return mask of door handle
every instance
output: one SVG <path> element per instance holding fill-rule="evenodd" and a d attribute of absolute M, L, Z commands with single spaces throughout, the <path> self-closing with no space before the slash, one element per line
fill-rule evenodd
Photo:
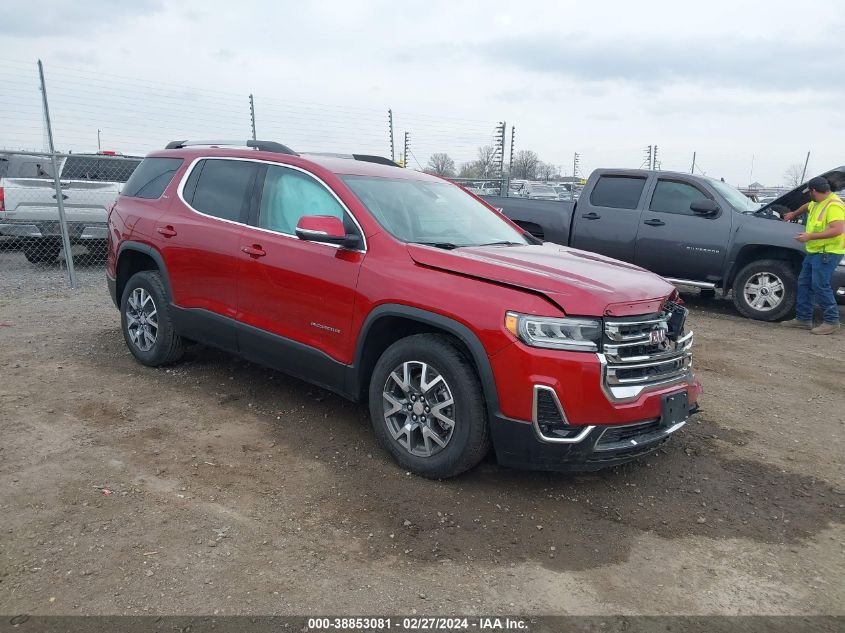
<path fill-rule="evenodd" d="M 651 226 L 664 226 L 665 224 L 666 223 L 658 219 L 651 219 L 649 220 L 644 221 L 644 224 Z"/>
<path fill-rule="evenodd" d="M 581 216 L 585 219 L 593 220 L 600 219 L 600 215 L 594 212 L 584 214 Z"/>
<path fill-rule="evenodd" d="M 157 232 L 165 237 L 169 238 L 177 235 L 177 231 L 170 225 L 164 226 L 157 227 Z"/>
<path fill-rule="evenodd" d="M 255 244 L 251 246 L 244 246 L 241 250 L 252 258 L 256 258 L 266 256 L 266 252 L 259 244 Z"/>

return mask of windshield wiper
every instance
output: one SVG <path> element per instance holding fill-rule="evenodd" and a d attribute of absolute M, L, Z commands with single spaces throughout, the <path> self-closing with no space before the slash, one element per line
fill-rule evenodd
<path fill-rule="evenodd" d="M 494 241 L 496 242 L 484 243 L 478 246 L 522 246 L 526 244 L 520 243 L 511 241 Z"/>
<path fill-rule="evenodd" d="M 449 250 L 461 247 L 453 243 L 447 242 L 413 242 L 417 244 L 432 246 L 438 248 Z"/>

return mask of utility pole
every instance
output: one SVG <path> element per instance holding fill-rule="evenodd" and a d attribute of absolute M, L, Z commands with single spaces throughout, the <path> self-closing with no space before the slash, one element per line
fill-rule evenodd
<path fill-rule="evenodd" d="M 255 140 L 257 139 L 256 130 L 256 123 L 254 102 L 254 98 L 253 94 L 249 94 L 250 109 L 251 125 L 252 135 L 252 139 Z"/>
<path fill-rule="evenodd" d="M 41 60 L 37 62 L 41 87 L 45 121 L 47 129 L 53 175 L 63 248 L 67 265 L 71 289 L 77 289 L 77 282 L 71 249 L 64 206 L 64 196 L 61 185 L 58 163 L 56 155 L 49 111 L 43 67 Z"/>
<path fill-rule="evenodd" d="M 653 146 L 649 145 L 644 152 L 645 156 L 644 160 L 643 165 L 645 165 L 646 169 L 651 170 L 653 162 Z"/>
<path fill-rule="evenodd" d="M 389 136 L 390 154 L 391 161 L 395 161 L 394 135 L 393 118 L 392 113 L 392 109 L 388 109 Z"/>
<path fill-rule="evenodd" d="M 506 123 L 503 121 L 497 125 L 495 132 L 495 142 L 494 157 L 496 161 L 496 171 L 495 176 L 500 179 L 503 177 L 504 169 L 505 133 L 506 127 Z"/>
<path fill-rule="evenodd" d="M 694 150 L 693 154 L 692 163 L 690 173 L 693 174 L 694 174 L 696 159 L 696 153 Z"/>
<path fill-rule="evenodd" d="M 580 154 L 576 151 L 573 158 L 573 178 L 577 178 L 579 174 L 580 170 Z"/>
<path fill-rule="evenodd" d="M 808 151 L 803 170 L 802 172 L 801 183 L 805 182 L 805 177 L 808 165 L 810 155 L 810 151 Z"/>
<path fill-rule="evenodd" d="M 410 139 L 409 132 L 406 131 L 404 134 L 404 142 L 403 167 L 407 168 L 409 158 L 410 146 Z"/>
<path fill-rule="evenodd" d="M 652 170 L 657 170 L 659 165 L 657 157 L 658 157 L 658 146 L 654 144 L 653 149 L 653 155 Z"/>
<path fill-rule="evenodd" d="M 98 127 L 97 132 L 97 136 L 98 152 L 102 151 L 101 148 L 101 140 L 100 133 L 101 135 L 101 131 Z"/>

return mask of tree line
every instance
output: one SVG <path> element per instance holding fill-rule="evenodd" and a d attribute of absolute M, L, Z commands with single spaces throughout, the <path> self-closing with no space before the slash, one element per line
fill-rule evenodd
<path fill-rule="evenodd" d="M 448 178 L 454 177 L 472 179 L 495 178 L 498 170 L 495 148 L 490 145 L 478 147 L 476 160 L 466 162 L 457 167 L 454 160 L 446 153 L 436 153 L 431 155 L 424 172 Z M 536 152 L 529 150 L 522 150 L 515 153 L 511 164 L 509 178 L 514 179 L 539 180 L 550 180 L 561 178 L 560 167 L 541 160 Z M 508 165 L 504 164 L 503 169 L 507 174 Z"/>

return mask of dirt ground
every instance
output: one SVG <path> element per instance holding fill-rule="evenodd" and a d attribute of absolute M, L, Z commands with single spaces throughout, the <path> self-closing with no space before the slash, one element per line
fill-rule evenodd
<path fill-rule="evenodd" d="M 182 363 L 170 368 L 150 369 L 135 362 L 125 347 L 100 266 L 80 268 L 81 289 L 70 292 L 61 269 L 29 265 L 17 251 L 0 255 L 0 614 L 472 614 L 845 614 L 845 396 L 843 392 L 845 333 L 824 338 L 740 318 L 726 300 L 701 300 L 695 292 L 685 293 L 697 342 L 695 366 L 705 389 L 701 411 L 661 452 L 640 462 L 592 475 L 544 474 L 503 469 L 491 459 L 453 481 L 429 481 L 404 473 L 375 445 L 364 408 L 286 376 L 200 346 L 191 347 Z"/>

